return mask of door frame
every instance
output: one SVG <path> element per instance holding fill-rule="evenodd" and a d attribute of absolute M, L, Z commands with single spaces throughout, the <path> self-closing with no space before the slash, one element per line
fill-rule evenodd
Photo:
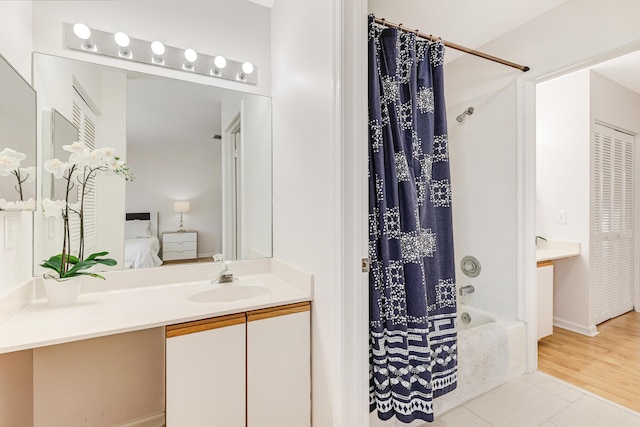
<path fill-rule="evenodd" d="M 242 113 L 238 113 L 225 130 L 222 142 L 222 158 L 223 170 L 222 177 L 223 199 L 223 228 L 222 232 L 223 250 L 223 256 L 225 260 L 233 260 L 237 259 L 239 248 L 238 242 L 239 238 L 237 231 L 241 224 L 238 224 L 238 212 L 240 203 L 238 199 L 238 188 L 241 184 L 237 178 L 236 163 L 237 161 L 236 156 L 240 156 L 241 149 L 237 147 L 236 134 L 241 131 Z"/>
<path fill-rule="evenodd" d="M 527 337 L 526 368 L 529 373 L 536 371 L 538 366 L 537 343 L 537 311 L 535 242 L 533 238 L 536 234 L 536 148 L 536 119 L 535 114 L 536 102 L 535 91 L 538 84 L 605 61 L 636 51 L 640 50 L 640 37 L 632 41 L 617 41 L 589 56 L 569 59 L 546 68 L 537 69 L 533 66 L 531 71 L 520 76 L 516 81 L 517 129 L 517 270 L 517 306 L 518 319 L 526 322 Z M 640 311 L 640 285 L 637 262 L 634 266 L 634 294 L 636 311 Z M 635 250 L 638 251 L 638 227 L 634 227 Z M 634 206 L 637 213 L 638 203 L 637 197 Z"/>

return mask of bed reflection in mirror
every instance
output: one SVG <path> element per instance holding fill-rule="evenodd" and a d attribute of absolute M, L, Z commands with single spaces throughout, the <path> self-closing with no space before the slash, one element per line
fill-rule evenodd
<path fill-rule="evenodd" d="M 34 84 L 40 95 L 38 112 L 54 109 L 65 116 L 73 114 L 75 104 L 82 101 L 86 110 L 95 117 L 96 147 L 110 146 L 123 155 L 135 179 L 125 184 L 120 180 L 101 177 L 96 186 L 96 245 L 109 251 L 118 261 L 118 268 L 143 268 L 171 264 L 162 260 L 162 248 L 155 244 L 146 244 L 147 255 L 126 256 L 125 240 L 130 250 L 134 239 L 156 238 L 162 247 L 162 235 L 179 231 L 180 215 L 173 210 L 174 201 L 189 200 L 191 210 L 183 216 L 184 229 L 197 234 L 197 249 L 193 258 L 181 261 L 212 260 L 212 256 L 221 254 L 227 260 L 263 258 L 272 256 L 271 155 L 271 99 L 263 96 L 41 54 L 34 54 Z M 51 244 L 51 234 L 45 222 L 35 226 L 36 262 Z M 131 221 L 147 221 L 143 219 L 126 220 L 125 214 L 149 214 L 148 236 L 133 237 Z"/>

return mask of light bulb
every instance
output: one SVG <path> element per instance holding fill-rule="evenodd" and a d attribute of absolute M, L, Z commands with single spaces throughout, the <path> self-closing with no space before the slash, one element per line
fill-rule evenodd
<path fill-rule="evenodd" d="M 159 41 L 153 41 L 151 44 L 151 49 L 153 54 L 159 57 L 163 56 L 165 52 L 165 47 L 163 43 Z"/>
<path fill-rule="evenodd" d="M 216 56 L 214 59 L 214 64 L 216 68 L 221 69 L 225 68 L 227 63 L 225 57 L 221 56 Z"/>
<path fill-rule="evenodd" d="M 89 39 L 91 35 L 91 31 L 88 27 L 88 26 L 82 23 L 76 23 L 73 27 L 73 31 L 75 35 L 79 38 L 83 40 L 87 40 Z"/>
<path fill-rule="evenodd" d="M 254 70 L 254 65 L 250 62 L 244 62 L 242 65 L 242 70 L 244 74 L 251 74 Z"/>
<path fill-rule="evenodd" d="M 194 63 L 197 59 L 198 55 L 196 51 L 193 49 L 189 48 L 184 51 L 184 57 L 186 61 L 190 63 Z"/>
<path fill-rule="evenodd" d="M 116 32 L 114 35 L 114 40 L 117 45 L 122 48 L 127 48 L 130 44 L 130 39 L 126 33 L 122 32 Z"/>
<path fill-rule="evenodd" d="M 128 35 L 123 32 L 118 32 L 114 34 L 114 39 L 115 43 L 119 46 L 118 53 L 120 57 L 127 58 L 131 58 L 132 56 L 131 50 L 129 49 L 130 41 Z"/>
<path fill-rule="evenodd" d="M 83 41 L 82 48 L 89 50 L 95 50 L 95 45 L 90 39 L 91 35 L 91 31 L 88 26 L 82 23 L 76 23 L 73 27 L 73 31 L 75 35 Z"/>

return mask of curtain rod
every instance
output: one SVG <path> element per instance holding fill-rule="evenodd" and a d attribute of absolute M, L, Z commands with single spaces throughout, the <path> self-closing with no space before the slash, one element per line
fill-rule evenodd
<path fill-rule="evenodd" d="M 402 31 L 416 34 L 418 37 L 432 41 L 436 41 L 441 40 L 444 44 L 447 47 L 467 53 L 476 56 L 515 68 L 525 72 L 530 71 L 529 67 L 514 63 L 501 58 L 497 57 L 481 52 L 447 41 L 438 38 L 421 32 L 418 30 L 412 30 L 401 25 L 403 24 L 395 24 L 387 21 L 383 18 L 375 18 L 375 23 L 388 27 L 397 29 Z"/>

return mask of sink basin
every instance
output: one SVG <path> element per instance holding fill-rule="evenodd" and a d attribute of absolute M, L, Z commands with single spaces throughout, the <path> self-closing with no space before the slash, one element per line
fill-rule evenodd
<path fill-rule="evenodd" d="M 268 287 L 261 285 L 251 285 L 224 284 L 220 285 L 211 285 L 216 287 L 197 291 L 188 295 L 186 300 L 193 302 L 205 303 L 214 302 L 231 302 L 235 301 L 255 298 L 267 295 L 271 292 Z"/>

